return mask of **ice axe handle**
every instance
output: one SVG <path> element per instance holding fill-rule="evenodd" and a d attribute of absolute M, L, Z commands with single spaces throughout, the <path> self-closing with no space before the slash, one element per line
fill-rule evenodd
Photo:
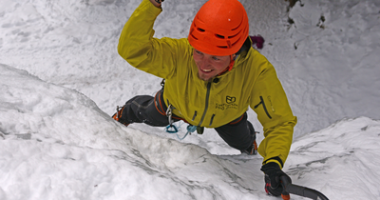
<path fill-rule="evenodd" d="M 297 195 L 309 198 L 316 200 L 328 200 L 328 199 L 325 195 L 318 191 L 306 187 L 295 185 L 289 182 L 285 177 L 286 176 L 282 176 L 280 177 L 281 183 L 284 189 L 283 193 L 287 194 L 286 193 L 286 192 Z"/>

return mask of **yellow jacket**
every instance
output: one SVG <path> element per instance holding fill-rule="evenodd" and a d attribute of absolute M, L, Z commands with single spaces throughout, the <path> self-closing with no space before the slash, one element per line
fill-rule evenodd
<path fill-rule="evenodd" d="M 211 128 L 219 127 L 228 123 L 243 115 L 247 110 L 249 105 L 256 112 L 259 120 L 263 126 L 265 139 L 261 142 L 258 151 L 264 158 L 264 163 L 269 160 L 276 162 L 282 166 L 288 155 L 292 141 L 293 129 L 297 121 L 291 110 L 285 93 L 273 67 L 264 56 L 251 47 L 248 51 L 241 53 L 236 60 L 232 70 L 222 75 L 216 77 L 219 81 L 203 81 L 197 77 L 197 67 L 192 57 L 193 49 L 186 38 L 179 39 L 167 38 L 153 38 L 154 33 L 153 26 L 156 18 L 162 10 L 156 7 L 148 0 L 144 0 L 134 12 L 124 27 L 120 37 L 118 48 L 119 54 L 133 66 L 139 69 L 162 78 L 166 79 L 164 90 L 164 97 L 166 105 L 170 104 L 174 107 L 173 114 L 181 117 L 193 125 Z M 281 158 L 276 160 L 270 159 L 275 157 Z"/>

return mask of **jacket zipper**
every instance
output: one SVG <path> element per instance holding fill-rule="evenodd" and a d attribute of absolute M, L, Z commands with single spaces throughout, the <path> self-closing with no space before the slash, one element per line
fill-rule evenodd
<path fill-rule="evenodd" d="M 202 116 L 198 126 L 201 126 L 202 123 L 206 114 L 208 107 L 209 102 L 209 98 L 211 86 L 211 82 L 208 82 L 207 86 L 207 90 L 205 104 L 205 109 Z"/>

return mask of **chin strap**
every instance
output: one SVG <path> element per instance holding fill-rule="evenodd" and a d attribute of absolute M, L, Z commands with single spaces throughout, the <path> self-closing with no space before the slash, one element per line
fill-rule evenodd
<path fill-rule="evenodd" d="M 234 60 L 232 56 L 233 55 L 230 55 L 230 59 L 231 61 L 228 67 L 222 72 L 218 74 L 218 76 L 223 74 L 229 71 L 231 71 L 235 62 L 235 59 L 238 57 L 236 56 Z"/>
<path fill-rule="evenodd" d="M 235 62 L 235 59 L 233 59 L 232 55 L 230 55 L 230 60 L 232 61 L 230 63 L 228 68 L 228 71 L 231 71 Z M 235 58 L 236 58 L 236 57 Z"/>

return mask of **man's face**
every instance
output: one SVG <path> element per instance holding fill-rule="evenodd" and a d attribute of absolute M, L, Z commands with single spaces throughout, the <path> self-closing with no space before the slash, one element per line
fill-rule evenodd
<path fill-rule="evenodd" d="M 230 56 L 216 56 L 204 53 L 194 49 L 193 54 L 193 58 L 198 68 L 198 77 L 204 81 L 208 81 L 222 72 L 226 70 L 226 69 L 229 65 L 231 60 Z"/>

